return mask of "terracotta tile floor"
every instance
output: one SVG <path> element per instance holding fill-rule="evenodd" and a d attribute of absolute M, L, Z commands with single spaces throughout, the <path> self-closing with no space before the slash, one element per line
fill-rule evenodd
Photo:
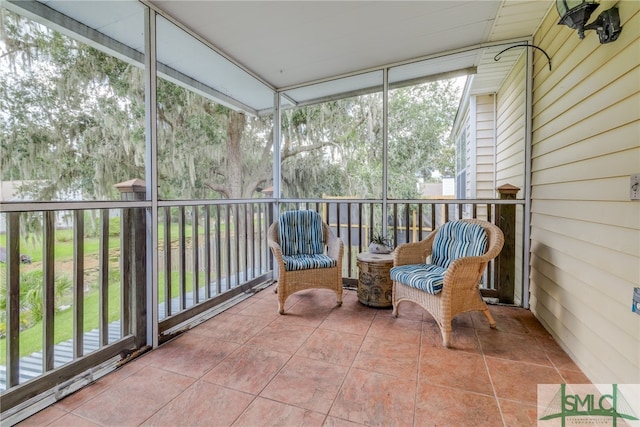
<path fill-rule="evenodd" d="M 317 290 L 298 293 L 288 299 L 285 317 L 277 314 L 276 296 L 270 287 L 26 420 L 20 425 L 77 426 L 318 426 L 524 426 L 536 424 L 536 386 L 540 383 L 550 384 L 590 382 L 527 310 L 500 306 L 489 307 L 499 325 L 492 331 L 481 313 L 464 314 L 455 319 L 452 349 L 443 349 L 439 330 L 430 315 L 411 303 L 400 305 L 400 318 L 393 318 L 389 309 L 369 308 L 359 303 L 355 290 L 345 290 L 343 307 L 335 307 L 335 296 L 331 291 Z"/>

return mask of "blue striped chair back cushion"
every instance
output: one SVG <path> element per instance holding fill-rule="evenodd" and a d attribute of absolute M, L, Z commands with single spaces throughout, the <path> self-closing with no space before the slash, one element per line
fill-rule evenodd
<path fill-rule="evenodd" d="M 314 211 L 308 210 L 296 210 L 283 212 L 279 218 L 278 231 L 278 236 L 283 255 L 287 256 L 323 254 L 325 245 L 324 238 L 323 222 L 321 216 Z"/>
<path fill-rule="evenodd" d="M 465 256 L 479 256 L 484 254 L 486 250 L 488 241 L 487 235 L 484 229 L 478 224 L 470 223 L 459 221 L 451 221 L 444 224 L 439 230 L 434 240 L 432 250 L 432 263 L 445 269 L 456 259 Z"/>

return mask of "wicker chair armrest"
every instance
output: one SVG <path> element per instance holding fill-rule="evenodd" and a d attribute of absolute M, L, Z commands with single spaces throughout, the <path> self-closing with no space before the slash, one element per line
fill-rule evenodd
<path fill-rule="evenodd" d="M 451 296 L 459 292 L 467 292 L 470 290 L 477 289 L 482 275 L 485 270 L 488 262 L 484 256 L 472 256 L 470 257 L 461 257 L 452 262 L 445 273 L 442 291 L 443 295 Z"/>
<path fill-rule="evenodd" d="M 433 242 L 435 237 L 435 232 L 432 232 L 424 239 L 418 242 L 408 243 L 401 244 L 395 248 L 393 257 L 394 261 L 394 266 L 425 263 L 428 256 L 431 255 Z"/>
<path fill-rule="evenodd" d="M 278 226 L 275 222 L 269 227 L 267 235 L 268 245 L 271 250 L 274 257 L 280 268 L 284 270 L 284 264 L 282 250 L 278 240 Z"/>

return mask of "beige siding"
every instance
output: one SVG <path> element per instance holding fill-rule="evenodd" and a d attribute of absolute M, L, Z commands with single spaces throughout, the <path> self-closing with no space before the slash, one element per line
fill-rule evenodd
<path fill-rule="evenodd" d="M 498 108 L 497 153 L 497 187 L 509 183 L 524 189 L 524 168 L 525 156 L 524 152 L 525 142 L 525 56 L 522 54 L 498 94 Z M 524 190 L 517 194 L 518 198 L 524 198 Z"/>
<path fill-rule="evenodd" d="M 475 137 L 476 143 L 475 158 L 476 170 L 475 197 L 481 199 L 489 199 L 495 197 L 494 166 L 494 142 L 495 136 L 494 96 L 492 95 L 476 96 L 476 133 Z"/>
<path fill-rule="evenodd" d="M 465 155 L 466 157 L 466 188 L 465 198 L 471 199 L 475 197 L 475 186 L 476 182 L 475 169 L 476 168 L 475 161 L 475 139 L 477 124 L 475 117 L 476 111 L 476 98 L 471 96 L 469 103 L 469 107 L 465 114 L 466 118 L 466 124 L 465 128 L 467 132 L 466 137 L 466 151 Z"/>
<path fill-rule="evenodd" d="M 524 197 L 525 127 L 525 58 L 521 56 L 499 91 L 497 95 L 497 115 L 498 119 L 496 155 L 496 187 L 506 184 L 514 185 L 522 189 L 516 196 L 521 199 Z M 516 247 L 522 247 L 523 237 L 523 210 L 519 207 L 516 211 Z M 523 274 L 523 258 L 521 252 L 516 251 L 515 270 L 515 283 L 521 285 Z M 514 299 L 516 304 L 522 304 L 522 287 L 516 285 Z"/>
<path fill-rule="evenodd" d="M 616 4 L 619 8 L 623 30 L 617 42 L 600 45 L 595 31 L 587 31 L 581 41 L 574 30 L 557 25 L 557 14 L 550 13 L 535 36 L 534 43 L 547 51 L 552 59 L 553 70 L 549 72 L 544 55 L 534 52 L 532 139 L 531 280 L 531 309 L 579 365 L 591 381 L 598 383 L 640 383 L 640 316 L 631 312 L 632 289 L 640 283 L 640 201 L 629 201 L 629 175 L 640 171 L 640 2 L 635 1 L 603 2 L 594 15 Z"/>

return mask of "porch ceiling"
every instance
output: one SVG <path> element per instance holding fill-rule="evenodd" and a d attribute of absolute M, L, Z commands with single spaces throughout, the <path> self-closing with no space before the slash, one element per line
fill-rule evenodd
<path fill-rule="evenodd" d="M 541 1 L 330 1 L 199 1 L 151 0 L 150 2 L 180 21 L 277 88 L 281 88 L 461 48 L 486 42 L 528 37 L 532 35 L 552 3 Z"/>
<path fill-rule="evenodd" d="M 553 3 L 540 0 L 432 1 L 205 1 L 181 0 L 139 0 L 195 34 L 202 40 L 217 49 L 219 54 L 204 56 L 175 46 L 176 36 L 157 41 L 169 45 L 179 60 L 166 63 L 169 77 L 186 76 L 181 83 L 194 79 L 204 84 L 204 92 L 232 105 L 243 106 L 254 112 L 271 108 L 274 90 L 288 89 L 289 101 L 300 103 L 335 95 L 341 91 L 370 89 L 372 81 L 381 86 L 381 78 L 366 72 L 392 64 L 403 64 L 415 59 L 429 59 L 428 63 L 407 65 L 394 71 L 397 78 L 415 79 L 416 74 L 439 74 L 469 68 L 477 70 L 470 93 L 491 93 L 497 89 L 519 54 L 518 50 L 508 51 L 497 64 L 493 58 L 506 44 L 468 52 L 465 48 L 494 42 L 525 40 L 532 36 Z M 42 4 L 137 52 L 143 52 L 144 41 L 138 25 L 141 9 L 136 1 L 107 2 L 97 1 L 38 0 Z M 333 84 L 323 81 L 336 76 L 350 76 L 347 80 Z M 312 82 L 324 82 L 314 88 L 296 89 L 299 85 Z M 436 56 L 444 52 L 456 52 L 456 55 Z M 231 61 L 244 69 L 232 67 Z M 14 4 L 24 3 L 10 0 Z"/>

